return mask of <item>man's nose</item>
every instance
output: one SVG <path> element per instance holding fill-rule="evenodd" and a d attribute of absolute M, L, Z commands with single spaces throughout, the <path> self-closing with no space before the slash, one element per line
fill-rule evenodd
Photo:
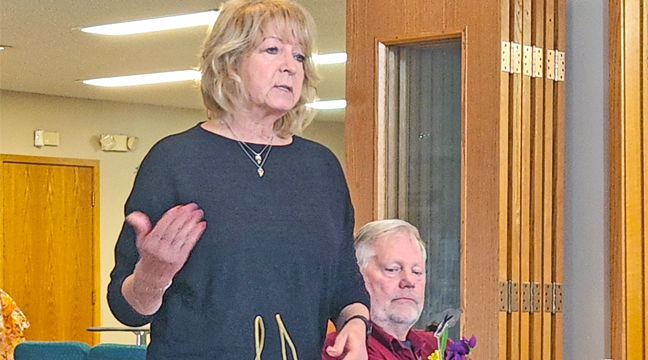
<path fill-rule="evenodd" d="M 415 286 L 415 282 L 414 275 L 412 272 L 406 270 L 401 272 L 401 276 L 400 285 L 401 288 L 412 288 Z"/>

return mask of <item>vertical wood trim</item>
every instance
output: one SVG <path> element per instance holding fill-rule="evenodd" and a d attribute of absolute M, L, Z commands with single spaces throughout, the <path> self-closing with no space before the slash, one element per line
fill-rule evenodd
<path fill-rule="evenodd" d="M 642 72 L 641 77 L 642 111 L 640 121 L 640 126 L 643 130 L 641 142 L 642 153 L 643 157 L 642 162 L 642 174 L 643 192 L 642 196 L 643 202 L 642 206 L 643 218 L 643 299 L 643 318 L 644 336 L 643 340 L 644 344 L 643 354 L 644 358 L 648 357 L 648 320 L 648 173 L 648 104 L 648 21 L 648 4 L 644 0 L 642 1 L 641 12 L 642 23 L 641 30 L 641 37 L 642 59 L 640 67 Z"/>
<path fill-rule="evenodd" d="M 508 256 L 509 228 L 509 130 L 509 73 L 502 71 L 500 73 L 500 98 L 499 121 L 499 200 L 498 232 L 499 244 L 499 281 L 504 282 L 508 281 Z M 499 332 L 499 360 L 507 360 L 507 355 L 508 333 L 507 328 L 508 316 L 507 312 L 500 311 L 498 316 Z M 501 41 L 510 42 L 510 2 L 507 0 L 501 0 Z"/>
<path fill-rule="evenodd" d="M 93 167 L 93 172 L 94 182 L 93 187 L 94 191 L 93 222 L 94 227 L 93 231 L 94 263 L 94 279 L 95 283 L 94 287 L 95 297 L 95 301 L 93 311 L 94 315 L 93 320 L 93 326 L 101 326 L 101 306 L 103 297 L 101 290 L 101 259 L 100 224 L 100 211 L 101 207 L 100 200 L 100 164 L 98 160 Z M 94 332 L 92 337 L 93 345 L 100 343 L 100 332 Z"/>
<path fill-rule="evenodd" d="M 511 233 L 509 249 L 509 279 L 519 285 L 520 290 L 522 286 L 520 272 L 521 219 L 521 181 L 522 171 L 521 167 L 522 153 L 522 74 L 514 73 L 511 77 L 511 114 L 510 124 L 511 128 L 510 141 L 510 219 Z M 520 344 L 521 296 L 517 296 L 519 311 L 510 313 L 509 324 L 509 360 L 516 360 L 520 358 Z M 522 5 L 522 0 L 512 0 L 511 35 L 512 41 L 518 44 L 522 44 Z"/>
<path fill-rule="evenodd" d="M 623 79 L 624 65 L 623 8 L 625 0 L 609 1 L 609 55 L 609 121 L 608 125 L 609 139 L 609 177 L 610 275 L 611 353 L 612 359 L 627 360 L 625 344 L 627 342 L 625 322 L 626 314 L 624 305 L 625 301 L 625 241 L 624 204 L 625 192 L 623 188 L 623 130 L 622 121 L 625 117 L 623 93 L 624 92 Z"/>
<path fill-rule="evenodd" d="M 543 194 L 544 198 L 543 207 L 543 285 L 553 283 L 553 210 L 553 136 L 554 132 L 553 125 L 553 121 L 554 81 L 546 77 L 547 69 L 545 65 L 544 88 L 544 142 L 543 146 L 544 154 L 544 163 Z M 545 36 L 544 41 L 545 45 L 544 62 L 547 62 L 548 50 L 554 49 L 555 11 L 554 0 L 545 0 Z M 543 310 L 542 331 L 543 342 L 542 343 L 543 348 L 542 355 L 542 360 L 549 360 L 553 359 L 552 355 L 553 343 L 552 331 L 553 327 L 553 315 Z M 543 305 L 547 300 L 544 295 L 545 293 L 543 288 Z"/>
<path fill-rule="evenodd" d="M 520 289 L 523 289 L 523 284 L 530 282 L 530 233 L 531 179 L 531 76 L 523 75 L 522 80 L 521 158 L 521 218 L 520 273 Z M 530 313 L 523 310 L 522 304 L 520 307 L 520 359 L 529 359 L 530 347 Z M 531 0 L 523 0 L 522 17 L 523 24 L 522 31 L 522 46 L 531 46 L 531 35 L 532 31 L 531 24 L 532 15 Z M 526 60 L 530 65 L 532 62 L 532 53 L 531 58 Z"/>
<path fill-rule="evenodd" d="M 643 283 L 643 268 L 642 213 L 642 200 L 639 196 L 642 192 L 642 163 L 641 146 L 640 137 L 636 135 L 641 133 L 641 86 L 640 81 L 641 73 L 641 49 L 640 36 L 641 32 L 640 13 L 641 9 L 639 1 L 626 1 L 624 5 L 625 19 L 624 36 L 626 40 L 625 47 L 625 68 L 624 77 L 625 91 L 624 148 L 625 175 L 626 201 L 625 207 L 626 217 L 627 266 L 626 270 L 627 298 L 626 306 L 627 310 L 627 353 L 639 357 L 643 352 L 644 345 L 643 296 L 643 286 L 636 286 Z"/>
<path fill-rule="evenodd" d="M 610 164 L 610 269 L 612 328 L 611 332 L 612 355 L 615 359 L 646 358 L 648 354 L 648 346 L 646 337 L 648 316 L 647 304 L 648 230 L 648 200 L 647 147 L 646 110 L 648 106 L 648 97 L 646 85 L 646 57 L 648 53 L 646 24 L 648 19 L 645 0 L 627 0 L 610 3 L 610 46 L 609 64 L 610 70 L 610 114 L 609 118 Z"/>
<path fill-rule="evenodd" d="M 564 223 L 564 132 L 565 112 L 565 81 L 559 81 L 555 83 L 554 99 L 555 103 L 554 112 L 554 149 L 553 153 L 554 181 L 553 218 L 554 226 L 553 230 L 554 248 L 553 264 L 554 282 L 560 284 L 564 284 L 563 277 L 563 253 L 564 237 L 563 233 Z M 555 48 L 560 51 L 566 52 L 566 0 L 556 0 L 555 8 L 556 14 L 555 25 L 556 41 Z M 554 359 L 562 359 L 563 351 L 563 312 L 557 312 L 554 317 L 553 339 L 554 345 Z"/>
<path fill-rule="evenodd" d="M 398 133 L 398 168 L 397 172 L 398 182 L 398 209 L 397 216 L 402 219 L 408 219 L 407 211 L 408 207 L 407 203 L 408 195 L 408 178 L 409 178 L 407 157 L 409 148 L 408 144 L 409 142 L 408 136 L 409 130 L 409 119 L 414 118 L 417 114 L 411 113 L 409 105 L 411 101 L 410 96 L 416 96 L 417 91 L 415 90 L 410 93 L 409 89 L 413 84 L 418 85 L 414 80 L 410 84 L 404 79 L 410 79 L 412 72 L 418 72 L 417 62 L 410 49 L 401 48 L 400 51 L 400 78 L 399 83 L 400 87 L 399 94 L 401 98 L 399 108 Z M 429 166 L 427 162 L 424 164 Z"/>
<path fill-rule="evenodd" d="M 533 139 L 532 156 L 532 216 L 532 255 L 531 278 L 534 283 L 542 284 L 542 254 L 543 234 L 542 230 L 543 208 L 543 144 L 544 132 L 543 113 L 544 103 L 543 78 L 532 78 L 532 85 L 533 96 L 532 101 L 532 135 Z M 544 0 L 533 0 L 533 34 L 532 43 L 539 48 L 544 48 Z M 542 358 L 542 312 L 535 312 L 531 318 L 531 359 L 538 360 Z"/>
<path fill-rule="evenodd" d="M 386 218 L 387 197 L 386 193 L 387 183 L 386 166 L 387 150 L 387 136 L 386 131 L 387 125 L 388 98 L 389 76 L 392 72 L 388 68 L 390 55 L 387 46 L 381 43 L 377 43 L 377 100 L 378 104 L 376 116 L 376 136 L 377 140 L 376 157 L 376 218 L 381 219 Z"/>

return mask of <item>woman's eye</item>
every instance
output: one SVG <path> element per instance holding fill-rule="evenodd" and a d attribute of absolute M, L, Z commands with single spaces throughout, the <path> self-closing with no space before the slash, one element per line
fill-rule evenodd
<path fill-rule="evenodd" d="M 278 52 L 278 48 L 276 47 L 271 47 L 266 49 L 266 52 L 270 54 L 277 54 Z"/>
<path fill-rule="evenodd" d="M 306 61 L 306 57 L 304 55 L 300 54 L 295 54 L 294 57 L 298 62 L 302 63 Z"/>

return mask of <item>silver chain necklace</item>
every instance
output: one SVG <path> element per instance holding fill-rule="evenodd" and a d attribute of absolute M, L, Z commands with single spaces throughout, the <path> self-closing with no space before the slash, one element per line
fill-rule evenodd
<path fill-rule="evenodd" d="M 227 127 L 236 140 L 238 144 L 247 156 L 257 168 L 257 172 L 259 177 L 263 177 L 265 172 L 263 168 L 264 165 L 269 156 L 270 152 L 272 148 L 272 142 L 274 137 L 274 133 L 272 136 L 269 144 L 266 144 L 263 149 L 259 152 L 254 151 L 248 144 L 240 140 L 226 121 L 222 120 L 221 119 L 221 123 L 224 123 Z M 266 151 L 265 158 L 261 155 Z M 251 155 L 254 154 L 254 157 Z"/>

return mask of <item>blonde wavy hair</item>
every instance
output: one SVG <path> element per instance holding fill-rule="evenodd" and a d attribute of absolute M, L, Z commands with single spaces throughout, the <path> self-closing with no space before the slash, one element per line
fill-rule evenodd
<path fill-rule="evenodd" d="M 304 104 L 315 100 L 316 92 L 315 85 L 319 78 L 312 60 L 315 37 L 315 23 L 310 14 L 299 5 L 290 0 L 229 0 L 221 6 L 220 13 L 204 43 L 200 64 L 201 78 L 201 90 L 208 118 L 212 119 L 231 114 L 244 108 L 248 96 L 240 75 L 237 71 L 240 61 L 251 53 L 263 40 L 263 32 L 275 28 L 283 39 L 296 39 L 306 59 L 303 63 L 304 69 L 304 78 L 301 96 L 293 109 L 274 122 L 274 129 L 278 136 L 285 138 L 293 134 L 299 134 L 313 119 L 315 112 Z"/>

